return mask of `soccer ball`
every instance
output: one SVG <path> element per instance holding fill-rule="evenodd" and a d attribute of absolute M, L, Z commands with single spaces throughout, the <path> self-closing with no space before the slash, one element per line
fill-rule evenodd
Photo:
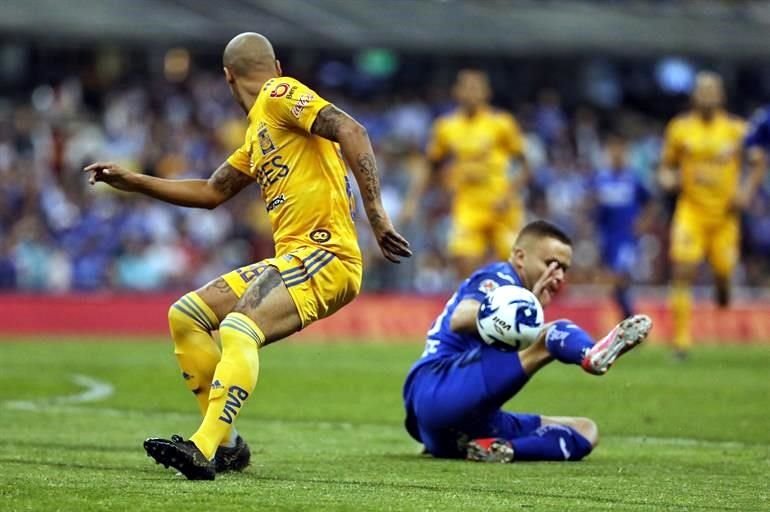
<path fill-rule="evenodd" d="M 526 348 L 534 343 L 544 324 L 544 313 L 541 304 L 531 291 L 519 286 L 505 285 L 497 288 L 487 294 L 478 311 L 476 322 L 478 331 L 483 341 L 490 345 L 500 348 L 519 350 Z"/>

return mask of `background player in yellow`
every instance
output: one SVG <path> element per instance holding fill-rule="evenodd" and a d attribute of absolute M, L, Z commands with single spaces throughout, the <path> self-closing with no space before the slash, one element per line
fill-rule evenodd
<path fill-rule="evenodd" d="M 414 172 L 401 220 L 410 220 L 431 178 L 431 171 L 446 165 L 447 172 L 442 181 L 452 197 L 451 230 L 447 246 L 458 276 L 468 275 L 488 257 L 490 252 L 498 259 L 506 258 L 525 217 L 520 193 L 529 173 L 523 153 L 523 139 L 518 124 L 512 115 L 492 108 L 490 104 L 491 92 L 488 76 L 480 70 L 466 69 L 458 73 L 453 93 L 458 105 L 457 110 L 436 120 L 427 148 L 428 166 Z M 511 170 L 512 158 L 519 163 L 519 171 L 513 178 Z"/>
<path fill-rule="evenodd" d="M 730 297 L 730 278 L 739 255 L 739 212 L 748 202 L 750 193 L 740 189 L 741 157 L 745 126 L 744 121 L 727 113 L 724 109 L 724 89 L 721 77 L 713 72 L 702 72 L 697 75 L 692 98 L 692 109 L 674 118 L 667 126 L 658 177 L 659 183 L 665 191 L 678 194 L 671 230 L 670 258 L 672 263 L 672 284 L 670 304 L 674 322 L 674 341 L 677 356 L 684 357 L 691 344 L 692 285 L 700 263 L 706 258 L 715 275 L 717 303 L 722 307 L 728 306 Z"/>
<path fill-rule="evenodd" d="M 249 464 L 250 450 L 232 425 L 256 385 L 259 368 L 258 348 L 292 334 L 350 302 L 361 288 L 361 257 L 351 213 L 352 200 L 344 161 L 350 166 L 360 188 L 366 213 L 384 256 L 394 262 L 411 255 L 407 241 L 396 232 L 381 203 L 376 163 L 367 133 L 360 124 L 295 79 L 284 77 L 269 40 L 258 34 L 244 32 L 229 42 L 223 54 L 224 74 L 235 99 L 248 115 L 249 124 L 244 143 L 206 180 L 166 180 L 126 171 L 111 163 L 96 163 L 86 167 L 91 183 L 103 182 L 122 190 L 137 192 L 177 205 L 213 209 L 256 180 L 264 198 L 273 231 L 276 257 L 238 269 L 179 299 L 169 310 L 169 321 L 176 354 L 186 384 L 195 395 L 205 419 L 188 441 L 177 435 L 169 439 L 151 438 L 145 441 L 145 451 L 158 462 L 175 468 L 190 479 L 213 479 L 217 471 L 240 470 Z M 210 334 L 219 329 L 222 351 Z"/>

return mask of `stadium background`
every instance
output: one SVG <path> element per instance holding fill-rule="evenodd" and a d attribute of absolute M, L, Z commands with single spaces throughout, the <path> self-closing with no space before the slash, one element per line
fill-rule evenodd
<path fill-rule="evenodd" d="M 91 190 L 79 169 L 95 159 L 108 159 L 163 177 L 206 177 L 240 143 L 245 123 L 221 76 L 221 49 L 234 33 L 257 28 L 271 38 L 287 73 L 309 83 L 367 126 L 379 160 L 385 206 L 397 220 L 413 160 L 424 144 L 432 119 L 452 107 L 449 88 L 459 67 L 477 66 L 491 73 L 495 105 L 514 112 L 526 133 L 526 151 L 536 178 L 525 194 L 529 217 L 544 217 L 562 224 L 577 241 L 569 288 L 555 308 L 597 329 L 614 321 L 615 313 L 605 297 L 587 197 L 587 177 L 602 163 L 601 138 L 612 128 L 631 137 L 631 164 L 654 193 L 660 209 L 642 239 L 639 265 L 635 269 L 641 303 L 656 315 L 658 339 L 667 335 L 665 303 L 667 234 L 671 202 L 656 191 L 653 179 L 664 123 L 685 106 L 695 70 L 709 68 L 725 76 L 730 110 L 745 117 L 770 98 L 767 35 L 770 10 L 763 2 L 594 1 L 590 2 L 482 1 L 240 1 L 133 2 L 74 0 L 64 9 L 54 0 L 11 0 L 3 3 L 0 31 L 0 304 L 7 313 L 0 322 L 2 332 L 115 332 L 116 304 L 132 304 L 131 313 L 120 320 L 117 333 L 164 332 L 166 306 L 172 298 L 234 267 L 271 255 L 271 237 L 257 189 L 251 188 L 217 211 L 182 209 L 139 197 L 128 197 L 99 186 Z M 412 243 L 416 257 L 396 267 L 381 258 L 364 219 L 359 218 L 359 233 L 365 254 L 365 295 L 345 315 L 319 323 L 315 335 L 399 333 L 419 336 L 455 282 L 442 249 L 447 228 L 447 203 L 439 193 L 428 196 L 416 221 L 400 227 Z M 743 260 L 734 279 L 740 287 L 737 313 L 709 315 L 698 326 L 698 338 L 750 340 L 770 339 L 766 301 L 770 284 L 770 187 L 767 181 L 744 219 Z M 396 312 L 405 299 L 421 314 L 406 319 Z M 702 288 L 701 298 L 710 299 L 710 287 Z M 700 312 L 712 312 L 707 301 Z"/>

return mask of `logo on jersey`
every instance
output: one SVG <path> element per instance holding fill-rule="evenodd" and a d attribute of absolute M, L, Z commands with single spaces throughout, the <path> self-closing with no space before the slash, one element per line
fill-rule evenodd
<path fill-rule="evenodd" d="M 273 210 L 286 202 L 286 198 L 284 194 L 281 194 L 275 198 L 266 205 L 266 211 L 269 212 Z"/>
<path fill-rule="evenodd" d="M 279 83 L 273 90 L 270 94 L 270 97 L 276 98 L 284 96 L 288 91 L 290 87 L 289 84 L 285 83 Z"/>
<path fill-rule="evenodd" d="M 310 239 L 318 243 L 324 243 L 328 242 L 331 238 L 331 234 L 328 230 L 324 229 L 317 229 L 310 233 Z"/>
<path fill-rule="evenodd" d="M 257 133 L 258 140 L 261 152 L 263 156 L 267 155 L 276 150 L 275 144 L 273 142 L 268 131 L 267 127 L 263 123 L 260 127 Z"/>
<path fill-rule="evenodd" d="M 288 166 L 282 162 L 283 157 L 280 155 L 275 155 L 269 160 L 261 164 L 254 174 L 254 176 L 257 182 L 264 190 L 276 182 L 284 178 L 289 174 L 290 170 Z"/>
<path fill-rule="evenodd" d="M 485 279 L 480 283 L 479 287 L 479 291 L 480 291 L 486 294 L 489 294 L 499 286 L 494 280 L 490 279 Z"/>
<path fill-rule="evenodd" d="M 290 100 L 294 98 L 294 93 L 296 92 L 297 88 L 297 86 L 292 86 L 286 96 L 286 98 Z"/>
<path fill-rule="evenodd" d="M 292 115 L 298 119 L 304 109 L 313 99 L 315 95 L 307 93 L 300 96 L 297 102 L 291 110 Z"/>

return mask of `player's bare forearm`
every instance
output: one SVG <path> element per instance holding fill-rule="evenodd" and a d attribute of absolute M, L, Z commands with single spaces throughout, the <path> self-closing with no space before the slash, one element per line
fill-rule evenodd
<path fill-rule="evenodd" d="M 360 189 L 365 210 L 372 226 L 386 219 L 386 215 L 381 200 L 379 179 L 373 150 L 365 128 L 345 113 L 332 105 L 328 105 L 319 112 L 311 130 L 315 134 L 333 141 L 339 143 L 342 154 L 348 165 L 352 171 Z"/>
<path fill-rule="evenodd" d="M 206 180 L 199 179 L 189 180 L 171 180 L 142 175 L 137 175 L 134 179 L 134 191 L 165 202 L 179 206 L 199 208 L 214 208 L 217 203 L 214 197 L 210 197 Z"/>
<path fill-rule="evenodd" d="M 401 257 L 410 257 L 409 243 L 393 227 L 392 223 L 383 207 L 380 192 L 380 184 L 373 150 L 365 128 L 349 116 L 332 105 L 328 105 L 319 111 L 311 128 L 311 133 L 335 142 L 339 143 L 342 154 L 352 171 L 360 189 L 365 210 L 373 232 L 385 258 L 395 263 L 399 262 Z"/>
<path fill-rule="evenodd" d="M 84 169 L 91 174 L 90 183 L 103 182 L 117 189 L 131 192 L 140 193 L 168 203 L 180 206 L 212 209 L 231 197 L 251 182 L 249 177 L 239 172 L 227 163 L 220 166 L 208 180 L 199 179 L 185 180 L 171 180 L 154 177 L 127 171 L 112 163 L 94 163 Z"/>
<path fill-rule="evenodd" d="M 477 331 L 476 320 L 481 302 L 474 299 L 465 299 L 458 304 L 450 319 L 450 329 L 455 332 L 462 333 L 473 333 Z"/>

